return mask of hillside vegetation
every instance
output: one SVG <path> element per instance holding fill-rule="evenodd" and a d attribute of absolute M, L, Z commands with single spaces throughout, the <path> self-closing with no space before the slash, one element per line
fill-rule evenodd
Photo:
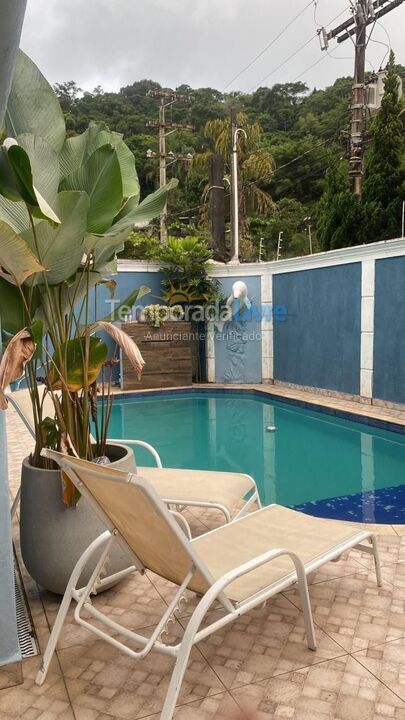
<path fill-rule="evenodd" d="M 243 230 L 242 252 L 244 260 L 258 259 L 260 238 L 263 238 L 263 259 L 272 259 L 275 255 L 279 231 L 284 230 L 282 257 L 309 253 L 307 218 L 311 217 L 314 249 L 328 249 L 333 243 L 320 239 L 316 230 L 322 220 L 320 202 L 326 188 L 326 174 L 329 167 L 344 183 L 347 170 L 349 115 L 352 79 L 344 76 L 325 89 L 309 89 L 302 81 L 259 88 L 254 94 L 233 93 L 225 94 L 211 88 L 193 89 L 186 85 L 176 88 L 179 93 L 191 95 L 191 105 L 176 103 L 168 112 L 167 121 L 191 124 L 194 130 L 179 130 L 168 137 L 166 150 L 183 154 L 192 153 L 197 159 L 192 165 L 178 161 L 168 168 L 168 177 L 175 176 L 180 180 L 177 190 L 170 195 L 168 220 L 170 233 L 175 235 L 207 232 L 207 197 L 204 193 L 208 176 L 206 155 L 213 150 L 212 133 L 207 133 L 207 126 L 216 127 L 214 121 L 228 119 L 231 106 L 236 106 L 241 121 L 254 138 L 254 147 L 249 149 L 254 158 L 247 164 L 250 175 L 249 187 L 257 188 L 256 201 L 248 202 Z M 147 95 L 148 91 L 161 89 L 159 84 L 150 80 L 141 80 L 123 88 L 118 92 L 105 92 L 99 87 L 92 92 L 82 92 L 73 81 L 55 85 L 66 117 L 68 133 L 82 132 L 91 120 L 104 121 L 110 129 L 121 132 L 135 155 L 143 196 L 156 189 L 158 178 L 158 160 L 147 158 L 147 150 L 158 151 L 157 129 L 148 127 L 147 123 L 158 119 L 158 99 Z M 346 245 L 375 238 L 357 238 L 351 226 L 347 235 L 339 236 L 338 245 Z M 267 161 L 265 173 L 260 172 L 262 158 L 272 159 L 272 171 Z M 405 81 L 405 66 L 396 69 Z M 226 198 L 226 220 L 229 221 L 229 198 Z M 227 158 L 224 150 L 225 174 L 229 171 Z M 134 245 L 139 248 L 144 245 L 138 238 Z M 263 204 L 257 201 L 263 193 Z M 402 149 L 402 169 L 405 163 Z M 372 131 L 368 142 L 372 145 Z"/>

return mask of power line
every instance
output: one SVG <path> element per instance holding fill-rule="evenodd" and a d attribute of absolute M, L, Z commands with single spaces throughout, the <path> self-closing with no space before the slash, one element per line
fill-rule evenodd
<path fill-rule="evenodd" d="M 297 76 L 296 76 L 292 82 L 295 82 L 305 75 L 308 72 L 316 66 L 321 62 L 327 57 L 327 55 L 323 55 L 319 58 Z"/>
<path fill-rule="evenodd" d="M 279 171 L 288 167 L 297 162 L 304 157 L 318 149 L 337 137 L 345 128 L 340 128 L 334 132 L 334 133 L 324 140 L 318 143 L 312 147 L 283 164 L 277 167 L 271 175 L 265 175 L 258 178 L 253 181 L 247 183 L 246 187 L 250 187 L 264 180 L 272 180 Z M 169 213 L 170 217 L 178 216 L 190 212 L 198 210 L 207 206 L 209 202 L 205 202 L 196 206 L 173 213 Z M 230 197 L 230 193 L 225 194 L 225 198 Z"/>
<path fill-rule="evenodd" d="M 223 92 L 231 85 L 245 72 L 249 69 L 284 35 L 287 31 L 304 13 L 309 7 L 313 4 L 314 0 L 310 0 L 310 2 L 280 31 L 278 35 L 271 40 L 249 63 L 228 82 L 225 86 L 222 91 Z"/>
<path fill-rule="evenodd" d="M 315 39 L 317 38 L 317 34 L 315 34 L 302 45 L 293 53 L 275 68 L 271 71 L 264 77 L 263 77 L 261 81 L 250 89 L 247 93 L 252 93 L 260 86 L 271 76 L 275 73 L 285 65 L 292 59 L 297 55 Z"/>
<path fill-rule="evenodd" d="M 317 32 L 297 49 L 281 63 L 275 68 L 271 71 L 257 84 L 251 88 L 248 92 L 251 93 L 253 92 L 260 86 L 270 77 L 287 64 L 291 60 L 295 57 L 304 49 L 315 39 L 318 37 L 318 32 Z M 329 25 L 336 21 L 342 14 L 346 13 L 346 8 L 336 16 L 330 21 L 326 24 Z"/>

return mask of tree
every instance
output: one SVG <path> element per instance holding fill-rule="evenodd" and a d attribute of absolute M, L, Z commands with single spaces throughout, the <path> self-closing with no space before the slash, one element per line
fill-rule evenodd
<path fill-rule="evenodd" d="M 391 52 L 384 84 L 385 91 L 382 99 L 380 111 L 371 124 L 370 131 L 372 142 L 366 158 L 365 173 L 363 188 L 363 199 L 366 223 L 364 241 L 370 242 L 392 238 L 398 235 L 400 220 L 400 207 L 405 193 L 405 174 L 403 165 L 404 145 L 404 127 L 401 116 L 402 105 L 399 96 L 399 85 L 394 53 Z"/>
<path fill-rule="evenodd" d="M 241 236 L 246 232 L 246 221 L 248 216 L 257 212 L 265 216 L 274 207 L 274 203 L 271 197 L 261 186 L 265 181 L 269 182 L 275 170 L 273 157 L 264 146 L 263 139 L 263 131 L 260 125 L 256 123 L 249 123 L 247 115 L 243 113 L 238 113 L 237 120 L 238 127 L 243 128 L 247 136 L 239 135 L 238 142 L 240 214 L 239 212 Z M 226 119 L 217 119 L 206 123 L 204 133 L 211 147 L 206 152 L 196 156 L 194 164 L 193 172 L 202 175 L 207 174 L 209 161 L 213 153 L 217 153 L 223 158 L 225 170 L 229 175 L 231 160 L 231 142 L 230 121 Z M 209 189 L 208 184 L 203 191 L 203 198 L 206 199 Z"/>
<path fill-rule="evenodd" d="M 328 250 L 355 245 L 361 242 L 361 235 L 363 223 L 363 208 L 349 188 L 347 163 L 330 153 L 329 160 L 329 165 L 326 175 L 326 188 L 319 204 L 319 215 L 317 225 L 317 232 L 322 250 Z"/>
<path fill-rule="evenodd" d="M 279 233 L 283 232 L 281 257 L 283 258 L 309 254 L 309 245 L 308 234 L 306 230 L 305 220 L 308 215 L 308 208 L 296 200 L 283 197 L 268 217 L 255 217 L 249 220 L 249 234 L 255 248 L 259 248 L 260 239 L 263 239 L 262 248 L 262 260 L 276 260 Z M 257 251 L 256 260 L 258 255 Z"/>
<path fill-rule="evenodd" d="M 81 88 L 77 86 L 76 82 L 72 80 L 54 84 L 54 90 L 58 98 L 63 112 L 66 113 L 71 113 L 74 107 L 74 105 L 82 90 Z"/>

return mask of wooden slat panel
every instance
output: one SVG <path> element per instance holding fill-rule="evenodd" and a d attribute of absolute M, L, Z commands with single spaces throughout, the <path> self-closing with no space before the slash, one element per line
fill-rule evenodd
<path fill-rule="evenodd" d="M 192 353 L 191 324 L 184 322 L 167 322 L 160 328 L 154 328 L 145 323 L 123 323 L 122 328 L 138 344 L 146 364 L 143 371 L 141 381 L 136 380 L 132 367 L 124 355 L 122 361 L 123 385 L 125 390 L 148 388 L 186 386 L 192 384 Z"/>

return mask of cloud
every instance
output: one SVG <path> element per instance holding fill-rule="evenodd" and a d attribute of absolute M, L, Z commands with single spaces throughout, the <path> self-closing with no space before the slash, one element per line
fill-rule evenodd
<path fill-rule="evenodd" d="M 283 0 L 282 5 L 273 0 L 72 0 L 29 0 L 21 46 L 34 59 L 52 83 L 73 79 L 83 88 L 91 90 L 97 85 L 113 90 L 143 78 L 155 79 L 164 86 L 173 87 L 186 83 L 194 87 L 211 86 L 220 90 L 268 44 L 305 5 L 304 0 Z M 333 12 L 329 0 L 319 0 L 316 18 L 311 7 L 288 30 L 250 69 L 242 74 L 230 89 L 249 91 L 259 84 L 269 74 L 266 84 L 291 81 L 304 72 L 302 79 L 312 86 L 322 87 L 333 82 L 336 77 L 351 74 L 353 65 L 353 47 L 350 40 L 339 47 L 331 43 L 332 57 L 321 54 L 316 33 L 317 23 L 326 24 L 341 11 L 347 13 L 347 0 L 334 0 Z M 405 23 L 405 4 L 383 19 L 399 61 L 405 64 L 405 52 L 401 30 Z M 384 45 L 371 43 L 368 50 L 369 59 L 377 70 L 386 51 Z M 373 38 L 383 43 L 388 43 L 384 27 L 377 26 Z M 310 37 L 312 41 L 285 65 L 285 60 Z M 310 68 L 319 59 L 318 65 Z"/>

